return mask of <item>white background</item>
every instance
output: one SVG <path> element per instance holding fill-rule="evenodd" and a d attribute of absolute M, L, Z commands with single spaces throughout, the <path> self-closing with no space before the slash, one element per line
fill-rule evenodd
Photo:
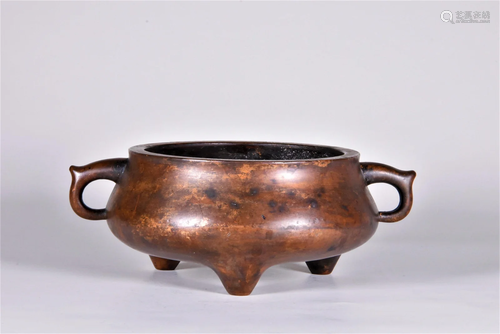
<path fill-rule="evenodd" d="M 499 332 L 499 207 L 498 2 L 258 2 L 197 2 L 189 3 L 155 2 L 2 2 L 2 195 L 2 301 L 2 331 L 7 332 L 495 332 Z M 104 221 L 86 221 L 73 214 L 69 205 L 70 165 L 81 165 L 105 158 L 126 157 L 128 147 L 138 144 L 188 140 L 257 140 L 322 144 L 353 148 L 361 153 L 361 161 L 374 161 L 417 172 L 413 210 L 405 220 L 395 224 L 381 224 L 375 236 L 363 246 L 342 256 L 331 276 L 310 276 L 304 263 L 285 264 L 268 269 L 249 297 L 228 296 L 214 272 L 195 263 L 181 263 L 175 272 L 156 272 L 147 256 L 130 249 L 113 237 Z M 441 11 L 490 11 L 490 24 L 453 24 L 440 21 Z M 88 187 L 84 200 L 93 207 L 104 207 L 113 183 L 99 180 Z M 398 204 L 397 192 L 388 185 L 369 186 L 381 210 L 390 210 Z"/>

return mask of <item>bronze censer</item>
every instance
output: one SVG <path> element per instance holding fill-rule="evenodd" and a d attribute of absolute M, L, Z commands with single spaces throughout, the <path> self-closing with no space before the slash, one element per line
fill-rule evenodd
<path fill-rule="evenodd" d="M 106 219 L 113 234 L 127 245 L 150 256 L 155 267 L 160 270 L 174 270 L 180 261 L 194 261 L 205 265 L 216 271 L 228 293 L 234 295 L 247 295 L 251 293 L 264 271 L 271 266 L 290 261 L 305 261 L 312 274 L 330 274 L 341 254 L 364 244 L 374 233 L 379 222 L 396 222 L 408 215 L 412 205 L 412 184 L 416 175 L 415 171 L 403 171 L 378 163 L 359 163 L 359 152 L 339 147 L 267 142 L 182 142 L 178 143 L 158 143 L 135 146 L 129 149 L 129 158 L 101 160 L 81 167 L 71 166 L 72 182 L 70 192 L 70 202 L 73 209 L 80 217 L 92 220 Z M 96 210 L 88 207 L 82 200 L 83 190 L 91 181 L 108 178 L 116 183 L 105 209 Z M 400 204 L 393 211 L 379 212 L 367 188 L 370 183 L 386 182 L 396 188 L 400 197 Z"/>

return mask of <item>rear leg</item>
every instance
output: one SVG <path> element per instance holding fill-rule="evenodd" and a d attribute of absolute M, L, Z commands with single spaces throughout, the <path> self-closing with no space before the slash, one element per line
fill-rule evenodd
<path fill-rule="evenodd" d="M 333 270 L 340 257 L 340 255 L 337 256 L 313 261 L 307 261 L 306 263 L 308 267 L 312 274 L 321 275 L 325 275 L 330 274 Z"/>
<path fill-rule="evenodd" d="M 173 270 L 177 267 L 180 262 L 181 261 L 166 259 L 153 256 L 149 255 L 153 263 L 154 267 L 158 270 Z"/>

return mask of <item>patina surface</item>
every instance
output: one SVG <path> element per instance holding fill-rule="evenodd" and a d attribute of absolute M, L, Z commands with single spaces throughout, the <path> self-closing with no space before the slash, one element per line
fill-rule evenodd
<path fill-rule="evenodd" d="M 361 245 L 374 234 L 379 221 L 391 222 L 403 219 L 410 210 L 412 202 L 411 186 L 416 173 L 403 171 L 377 163 L 359 163 L 359 154 L 351 150 L 328 147 L 273 143 L 179 143 L 136 146 L 129 150 L 129 158 L 104 160 L 81 167 L 71 167 L 73 181 L 70 193 L 70 203 L 77 214 L 88 219 L 106 219 L 113 234 L 130 247 L 150 255 L 155 267 L 161 270 L 173 270 L 180 261 L 194 261 L 208 266 L 216 272 L 229 293 L 235 295 L 249 295 L 264 271 L 271 266 L 289 261 L 305 261 L 313 274 L 330 274 L 340 255 Z M 90 182 L 101 177 L 117 182 L 106 209 L 96 210 L 88 208 L 82 201 L 83 188 Z M 378 212 L 366 186 L 377 182 L 386 182 L 395 186 L 401 197 L 400 205 L 392 212 Z"/>

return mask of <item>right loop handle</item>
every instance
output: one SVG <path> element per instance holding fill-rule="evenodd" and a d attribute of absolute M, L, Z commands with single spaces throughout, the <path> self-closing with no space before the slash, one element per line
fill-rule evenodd
<path fill-rule="evenodd" d="M 417 173 L 413 171 L 403 171 L 384 164 L 367 162 L 368 163 L 361 163 L 361 169 L 365 178 L 367 185 L 375 183 L 388 183 L 396 188 L 400 197 L 400 202 L 397 208 L 391 211 L 383 211 L 378 213 L 378 221 L 383 222 L 396 222 L 401 220 L 407 216 L 411 209 L 413 201 L 412 185 Z"/>

